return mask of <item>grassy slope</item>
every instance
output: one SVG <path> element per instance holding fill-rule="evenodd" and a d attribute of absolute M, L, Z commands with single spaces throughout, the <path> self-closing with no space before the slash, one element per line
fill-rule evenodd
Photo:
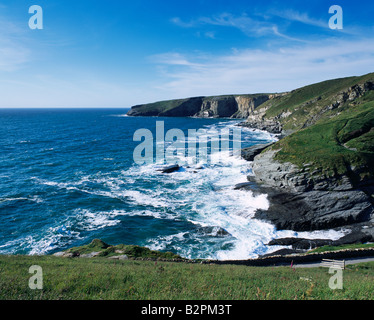
<path fill-rule="evenodd" d="M 0 299 L 108 299 L 112 300 L 123 299 L 157 300 L 168 299 L 172 300 L 185 299 L 189 300 L 266 299 L 374 299 L 373 285 L 374 281 L 374 263 L 367 263 L 349 267 L 344 272 L 344 290 L 331 290 L 328 285 L 331 276 L 325 268 L 292 269 L 288 267 L 253 267 L 226 265 L 208 265 L 164 262 L 136 261 L 131 260 L 123 261 L 111 261 L 105 258 L 62 258 L 50 256 L 0 256 Z M 31 276 L 28 272 L 30 265 L 38 265 L 42 267 L 43 273 L 43 290 L 32 290 L 27 286 Z"/>
<path fill-rule="evenodd" d="M 280 119 L 284 128 L 296 131 L 295 133 L 276 144 L 273 148 L 282 149 L 275 157 L 280 161 L 290 162 L 300 166 L 306 163 L 312 163 L 311 169 L 317 169 L 321 171 L 327 176 L 331 176 L 349 173 L 352 168 L 362 167 L 360 178 L 374 176 L 372 163 L 374 154 L 374 131 L 369 131 L 374 125 L 374 92 L 372 91 L 357 99 L 354 104 L 346 103 L 332 110 L 324 110 L 325 107 L 335 102 L 339 93 L 354 85 L 374 80 L 374 72 L 361 76 L 336 79 L 314 84 L 297 89 L 286 95 L 277 97 L 262 104 L 257 108 L 266 110 L 265 117 L 270 118 L 277 117 L 282 114 L 287 116 Z M 138 111 L 147 112 L 151 111 L 155 114 L 176 108 L 189 99 L 163 101 L 139 106 Z M 351 137 L 352 132 L 362 128 L 367 128 L 358 136 Z M 228 96 L 206 97 L 202 99 L 222 98 Z M 308 129 L 302 129 L 307 123 Z M 255 97 L 259 95 L 242 95 Z"/>
<path fill-rule="evenodd" d="M 175 259 L 183 259 L 179 256 L 171 252 L 164 252 L 151 250 L 147 248 L 134 245 L 126 245 L 122 244 L 116 245 L 110 245 L 98 239 L 95 239 L 89 244 L 78 247 L 74 247 L 69 249 L 64 252 L 68 253 L 72 253 L 76 256 L 77 255 L 88 254 L 94 252 L 100 252 L 100 257 L 108 257 L 122 255 L 126 255 L 131 258 L 140 258 L 164 259 L 168 260 Z"/>
<path fill-rule="evenodd" d="M 354 166 L 355 168 L 362 167 L 361 178 L 368 176 L 373 176 L 374 150 L 374 135 L 370 128 L 374 127 L 374 101 L 361 104 L 357 106 L 351 106 L 348 111 L 330 119 L 325 119 L 321 120 L 314 125 L 305 129 L 299 131 L 283 139 L 273 146 L 274 149 L 282 149 L 276 154 L 276 159 L 283 161 L 289 161 L 301 167 L 303 164 L 310 163 L 314 169 L 319 168 L 328 176 L 332 176 L 336 174 L 347 174 Z M 351 134 L 361 129 L 365 129 L 366 133 L 357 137 Z"/>
<path fill-rule="evenodd" d="M 174 100 L 171 100 L 155 102 L 153 103 L 136 106 L 137 111 L 145 113 L 152 112 L 152 114 L 157 115 L 161 113 L 175 108 L 179 106 L 183 103 L 187 101 L 189 99 L 178 99 Z"/>
<path fill-rule="evenodd" d="M 277 99 L 268 101 L 259 107 L 262 108 L 268 108 L 266 112 L 266 117 L 274 117 L 284 112 L 289 112 L 292 114 L 281 121 L 285 129 L 292 129 L 294 130 L 301 129 L 305 122 L 318 113 L 323 107 L 333 103 L 335 98 L 338 93 L 358 83 L 362 83 L 370 80 L 374 80 L 374 72 L 366 75 L 358 77 L 352 77 L 330 80 L 314 84 L 297 89 L 282 97 L 278 97 Z M 325 116 L 331 116 L 338 113 L 343 110 L 338 108 Z"/>
<path fill-rule="evenodd" d="M 325 252 L 342 250 L 351 249 L 365 249 L 374 248 L 374 244 L 372 243 L 366 243 L 364 244 L 358 243 L 354 244 L 350 244 L 338 246 L 326 246 L 318 247 L 314 249 L 308 251 L 306 254 L 315 253 L 320 253 Z"/>

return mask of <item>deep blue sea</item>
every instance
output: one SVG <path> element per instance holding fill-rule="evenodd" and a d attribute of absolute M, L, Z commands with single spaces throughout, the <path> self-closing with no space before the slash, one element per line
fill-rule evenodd
<path fill-rule="evenodd" d="M 72 247 L 88 243 L 93 239 L 99 238 L 110 244 L 134 244 L 165 251 L 171 251 L 189 258 L 236 259 L 252 258 L 279 248 L 265 246 L 272 238 L 299 235 L 290 231 L 277 231 L 272 225 L 251 218 L 257 208 L 265 209 L 269 206 L 266 194 L 258 194 L 243 190 L 234 190 L 235 184 L 247 181 L 247 175 L 252 174 L 249 162 L 234 156 L 225 157 L 222 163 L 191 166 L 167 175 L 156 170 L 160 166 L 155 164 L 136 165 L 133 156 L 134 148 L 140 143 L 132 141 L 136 129 L 146 128 L 154 132 L 157 121 L 164 121 L 166 131 L 173 128 L 181 129 L 187 135 L 188 129 L 212 129 L 233 128 L 240 120 L 217 119 L 125 117 L 127 110 L 113 109 L 1 109 L 0 116 L 0 254 L 49 254 Z M 265 132 L 242 128 L 242 147 L 276 140 L 275 136 Z M 319 233 L 308 236 L 321 237 Z"/>

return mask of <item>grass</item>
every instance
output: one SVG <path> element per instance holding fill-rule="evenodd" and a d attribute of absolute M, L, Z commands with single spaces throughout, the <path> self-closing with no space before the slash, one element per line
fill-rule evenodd
<path fill-rule="evenodd" d="M 145 114 L 155 116 L 161 116 L 168 115 L 168 112 L 175 110 L 179 108 L 184 108 L 183 114 L 189 113 L 187 111 L 187 105 L 193 103 L 193 100 L 198 100 L 198 103 L 202 104 L 203 102 L 208 101 L 221 100 L 229 98 L 233 98 L 237 96 L 245 97 L 254 99 L 262 95 L 264 95 L 260 93 L 256 94 L 252 94 L 230 95 L 208 96 L 202 97 L 198 97 L 179 99 L 161 101 L 140 105 L 132 107 L 138 112 Z M 191 116 L 199 111 L 195 110 L 191 112 L 190 116 Z"/>
<path fill-rule="evenodd" d="M 373 176 L 373 171 L 372 163 L 374 163 L 374 134 L 371 128 L 374 127 L 374 101 L 357 106 L 351 107 L 349 111 L 330 119 L 325 119 L 308 128 L 298 131 L 291 135 L 281 140 L 271 147 L 274 149 L 282 149 L 276 155 L 276 159 L 283 162 L 290 162 L 301 167 L 307 163 L 311 164 L 311 170 L 317 169 L 329 176 L 340 175 L 349 173 L 354 168 L 361 168 L 362 177 L 366 175 Z"/>
<path fill-rule="evenodd" d="M 174 100 L 167 100 L 141 105 L 136 106 L 136 110 L 140 112 L 147 113 L 149 113 L 156 116 L 157 115 L 161 113 L 175 108 L 179 106 L 183 103 L 189 100 L 187 99 L 176 99 Z"/>
<path fill-rule="evenodd" d="M 342 250 L 349 249 L 365 249 L 374 248 L 374 244 L 372 243 L 360 244 L 362 243 L 359 243 L 355 244 L 351 244 L 336 246 L 324 246 L 313 249 L 307 252 L 307 254 L 312 253 L 320 253 L 325 252 Z"/>
<path fill-rule="evenodd" d="M 0 299 L 30 300 L 71 300 L 101 299 L 108 300 L 252 300 L 304 300 L 357 299 L 368 300 L 374 299 L 374 263 L 366 263 L 348 267 L 344 272 L 343 290 L 331 290 L 328 285 L 330 275 L 327 269 L 319 268 L 292 269 L 288 267 L 252 267 L 228 265 L 213 265 L 129 260 L 123 261 L 112 261 L 105 258 L 65 258 L 50 256 L 0 256 Z M 30 265 L 38 265 L 42 267 L 43 273 L 43 290 L 32 290 L 27 286 L 31 276 L 28 272 Z"/>
<path fill-rule="evenodd" d="M 259 107 L 268 107 L 266 113 L 266 117 L 273 117 L 277 116 L 283 112 L 291 112 L 290 116 L 283 119 L 281 121 L 285 129 L 298 129 L 302 128 L 303 124 L 319 113 L 324 107 L 336 101 L 336 98 L 339 93 L 354 85 L 368 81 L 373 81 L 374 77 L 374 72 L 360 77 L 350 77 L 330 80 L 310 85 L 294 90 L 288 94 L 273 101 L 268 101 Z M 366 101 L 372 101 L 372 93 L 367 94 L 367 95 Z M 336 110 L 332 111 L 332 114 L 336 114 L 342 110 Z M 365 101 L 361 97 L 360 101 Z"/>
<path fill-rule="evenodd" d="M 71 253 L 75 256 L 86 254 L 94 252 L 100 252 L 99 256 L 104 257 L 108 257 L 122 255 L 126 255 L 131 258 L 142 258 L 161 259 L 170 260 L 175 259 L 180 260 L 183 258 L 171 252 L 165 252 L 150 250 L 149 248 L 133 245 L 126 245 L 122 244 L 116 245 L 110 245 L 106 243 L 99 239 L 94 239 L 91 243 L 81 246 L 77 247 L 73 247 L 65 251 L 67 253 Z"/>

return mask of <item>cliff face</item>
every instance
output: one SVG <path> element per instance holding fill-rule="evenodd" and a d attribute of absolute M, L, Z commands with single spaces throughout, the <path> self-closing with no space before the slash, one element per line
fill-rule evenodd
<path fill-rule="evenodd" d="M 373 241 L 374 227 L 374 146 L 374 73 L 362 77 L 343 79 L 339 81 L 327 82 L 322 86 L 302 88 L 282 97 L 266 103 L 255 110 L 248 118 L 246 125 L 260 127 L 270 131 L 278 125 L 283 134 L 286 127 L 291 133 L 254 157 L 252 166 L 255 177 L 251 177 L 269 191 L 270 210 L 258 210 L 254 217 L 270 221 L 280 229 L 290 229 L 298 231 L 328 229 L 338 227 L 344 227 L 356 234 L 354 241 Z"/>
<path fill-rule="evenodd" d="M 148 115 L 246 118 L 241 125 L 282 134 L 284 138 L 263 150 L 247 150 L 243 153 L 253 164 L 254 179 L 266 189 L 271 204 L 269 210 L 257 210 L 256 218 L 272 221 L 279 229 L 306 230 L 314 230 L 346 226 L 355 231 L 363 239 L 369 239 L 374 232 L 374 72 L 360 77 L 353 77 L 331 80 L 303 87 L 289 92 L 278 94 L 235 95 L 214 97 L 203 97 L 169 101 L 133 107 L 127 115 Z"/>
<path fill-rule="evenodd" d="M 218 97 L 204 98 L 200 110 L 193 116 L 197 117 L 201 117 L 205 118 L 212 117 L 230 117 L 235 114 L 238 109 L 238 105 L 237 104 L 234 96 L 229 96 L 227 97 Z"/>
<path fill-rule="evenodd" d="M 266 101 L 274 97 L 274 95 L 260 94 L 254 95 L 233 95 L 225 96 L 199 97 L 176 100 L 172 100 L 142 105 L 134 106 L 126 115 L 133 116 L 159 116 L 184 117 L 219 118 L 232 118 L 245 119 L 254 112 L 255 109 Z"/>
<path fill-rule="evenodd" d="M 348 226 L 359 223 L 365 223 L 366 228 L 374 223 L 373 214 L 373 206 L 368 187 L 371 181 L 367 181 L 366 186 L 356 184 L 346 175 L 337 176 L 328 178 L 309 169 L 308 165 L 301 168 L 289 162 L 280 162 L 273 158 L 278 150 L 268 150 L 255 157 L 252 165 L 256 181 L 262 185 L 271 188 L 272 191 L 268 191 L 271 205 L 268 211 L 258 210 L 255 215 L 256 218 L 268 220 L 275 224 L 277 228 L 301 231 L 328 229 L 337 227 Z"/>

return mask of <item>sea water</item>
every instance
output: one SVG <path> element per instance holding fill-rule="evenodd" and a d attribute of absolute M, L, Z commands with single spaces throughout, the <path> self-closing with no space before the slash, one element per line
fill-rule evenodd
<path fill-rule="evenodd" d="M 98 238 L 110 244 L 132 244 L 144 246 L 157 250 L 170 251 L 188 258 L 225 259 L 249 259 L 280 248 L 265 245 L 273 238 L 299 236 L 310 238 L 339 238 L 343 234 L 332 231 L 304 233 L 277 230 L 270 224 L 253 218 L 256 209 L 267 209 L 269 205 L 266 194 L 255 192 L 256 186 L 251 190 L 234 190 L 235 185 L 247 181 L 247 176 L 252 174 L 250 163 L 236 156 L 227 156 L 217 163 L 186 166 L 175 172 L 167 174 L 157 171 L 158 165 L 154 164 L 136 165 L 133 158 L 134 148 L 140 143 L 133 141 L 134 131 L 144 128 L 154 131 L 157 121 L 163 121 L 166 129 L 178 128 L 187 134 L 188 129 L 218 130 L 232 128 L 242 120 L 221 119 L 126 117 L 127 110 L 113 109 L 1 109 L 0 117 L 0 254 L 49 254 L 75 246 L 89 243 L 93 239 Z M 242 128 L 241 138 L 243 147 L 277 140 L 277 136 L 258 130 Z"/>

